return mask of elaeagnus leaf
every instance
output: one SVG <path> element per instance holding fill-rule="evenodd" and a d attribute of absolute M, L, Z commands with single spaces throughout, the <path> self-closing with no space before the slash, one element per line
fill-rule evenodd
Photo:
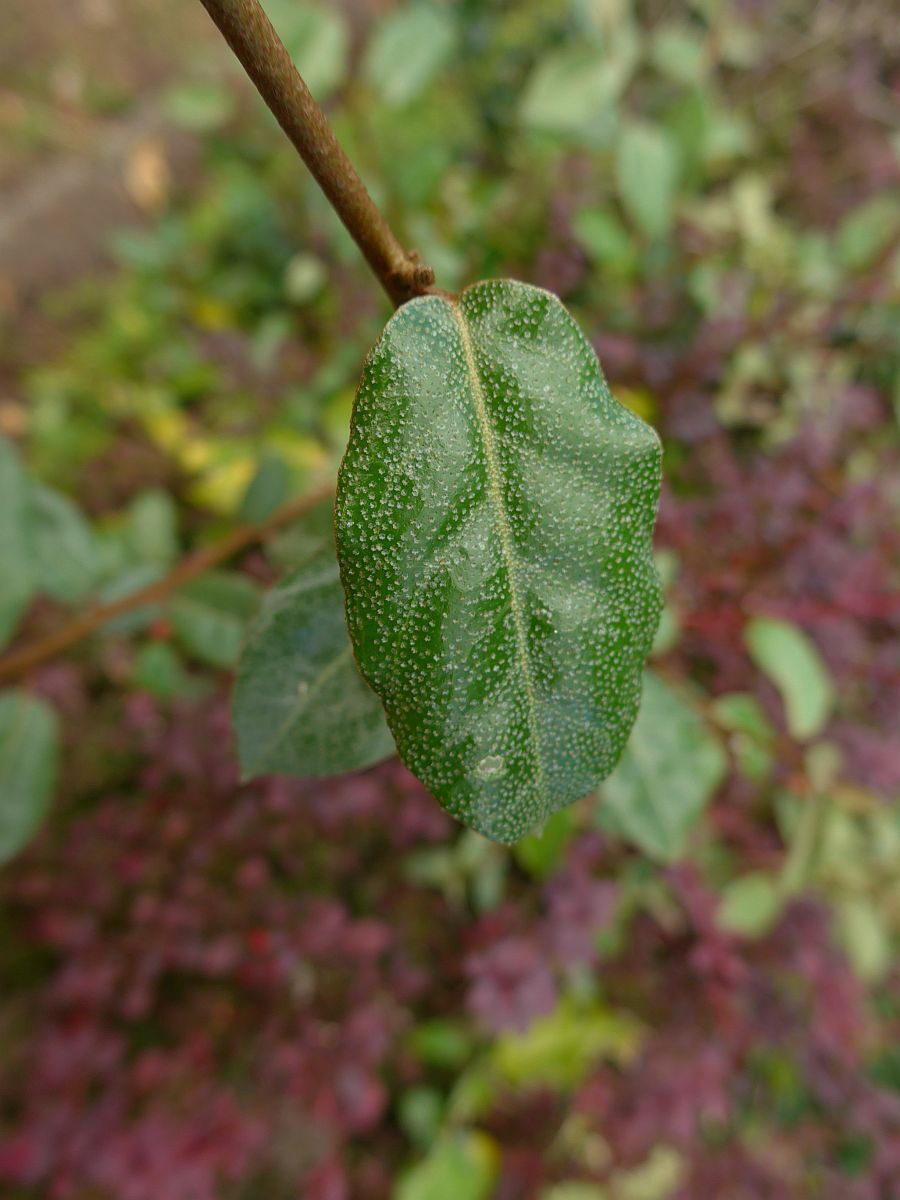
<path fill-rule="evenodd" d="M 249 631 L 238 669 L 233 704 L 233 716 L 243 777 L 270 772 L 282 772 L 303 776 L 320 776 L 359 769 L 395 753 L 379 700 L 364 683 L 355 664 L 345 622 L 337 564 L 331 540 L 269 592 Z"/>
<path fill-rule="evenodd" d="M 510 843 L 597 785 L 619 759 L 639 705 L 642 666 L 660 616 L 661 594 L 650 551 L 660 480 L 660 445 L 654 432 L 610 395 L 594 352 L 556 296 L 511 280 L 474 284 L 457 301 L 436 295 L 413 299 L 394 315 L 367 360 L 354 409 L 349 446 L 339 475 L 336 526 L 349 629 L 360 668 L 382 700 L 401 757 L 448 811 L 490 838 Z"/>
<path fill-rule="evenodd" d="M 42 823 L 51 800 L 57 772 L 58 746 L 58 723 L 54 711 L 41 699 L 20 691 L 5 691 L 0 694 L 0 864 L 4 863 L 20 850 L 33 836 Z"/>

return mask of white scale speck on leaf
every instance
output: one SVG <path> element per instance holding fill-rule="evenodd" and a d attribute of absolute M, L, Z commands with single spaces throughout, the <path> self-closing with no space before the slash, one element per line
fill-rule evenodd
<path fill-rule="evenodd" d="M 401 756 L 450 813 L 481 832 L 504 843 L 517 840 L 555 811 L 590 791 L 610 772 L 623 750 L 640 702 L 641 670 L 659 619 L 661 594 L 650 551 L 659 490 L 661 451 L 654 431 L 610 396 L 593 350 L 557 298 L 540 289 L 504 279 L 475 284 L 455 302 L 435 295 L 412 300 L 395 313 L 367 360 L 354 409 L 350 439 L 339 479 L 335 526 L 350 631 L 360 669 L 381 699 Z"/>

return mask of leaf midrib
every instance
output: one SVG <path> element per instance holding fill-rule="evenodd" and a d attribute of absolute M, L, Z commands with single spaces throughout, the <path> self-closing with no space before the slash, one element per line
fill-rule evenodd
<path fill-rule="evenodd" d="M 451 301 L 451 307 L 459 332 L 472 394 L 474 407 L 483 445 L 488 486 L 501 548 L 501 554 L 509 581 L 510 608 L 512 614 L 516 647 L 516 656 L 523 681 L 528 722 L 532 737 L 537 789 L 546 804 L 548 798 L 543 764 L 540 751 L 540 738 L 536 696 L 528 656 L 524 615 L 518 592 L 516 578 L 516 558 L 509 519 L 503 497 L 500 468 L 495 437 L 477 368 L 474 347 L 465 318 L 458 304 Z"/>

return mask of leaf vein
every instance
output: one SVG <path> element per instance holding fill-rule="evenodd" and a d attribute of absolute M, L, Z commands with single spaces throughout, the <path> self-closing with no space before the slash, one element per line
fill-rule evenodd
<path fill-rule="evenodd" d="M 545 803 L 549 803 L 540 748 L 540 737 L 536 695 L 529 662 L 524 615 L 516 582 L 516 556 L 501 486 L 501 475 L 494 432 L 477 369 L 474 348 L 466 321 L 458 305 L 453 302 L 451 306 L 458 327 L 476 414 L 485 454 L 485 466 L 501 551 L 509 582 L 510 608 L 513 620 L 517 657 L 524 687 L 529 728 L 532 735 L 537 787 Z"/>

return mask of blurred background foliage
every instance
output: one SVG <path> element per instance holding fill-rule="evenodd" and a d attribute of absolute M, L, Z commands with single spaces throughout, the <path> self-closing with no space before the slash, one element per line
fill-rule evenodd
<path fill-rule="evenodd" d="M 451 289 L 488 275 L 511 275 L 558 291 L 595 345 L 616 395 L 662 432 L 667 475 L 656 546 L 668 597 L 636 729 L 609 784 L 509 851 L 453 826 L 397 763 L 326 784 L 271 779 L 239 787 L 227 719 L 228 674 L 264 588 L 304 553 L 302 523 L 154 607 L 137 611 L 0 697 L 0 857 L 12 858 L 54 804 L 41 834 L 0 878 L 0 1180 L 15 1200 L 341 1200 L 347 1198 L 605 1200 L 895 1200 L 900 1193 L 900 816 L 900 520 L 900 19 L 887 3 L 846 7 L 833 0 L 520 0 L 266 2 L 266 8 L 388 217 Z M 336 470 L 360 365 L 388 310 L 353 246 L 229 58 L 198 4 L 2 0 L 0 216 L 0 637 L 40 637 L 91 600 L 126 595 L 239 523 L 257 521 Z"/>

